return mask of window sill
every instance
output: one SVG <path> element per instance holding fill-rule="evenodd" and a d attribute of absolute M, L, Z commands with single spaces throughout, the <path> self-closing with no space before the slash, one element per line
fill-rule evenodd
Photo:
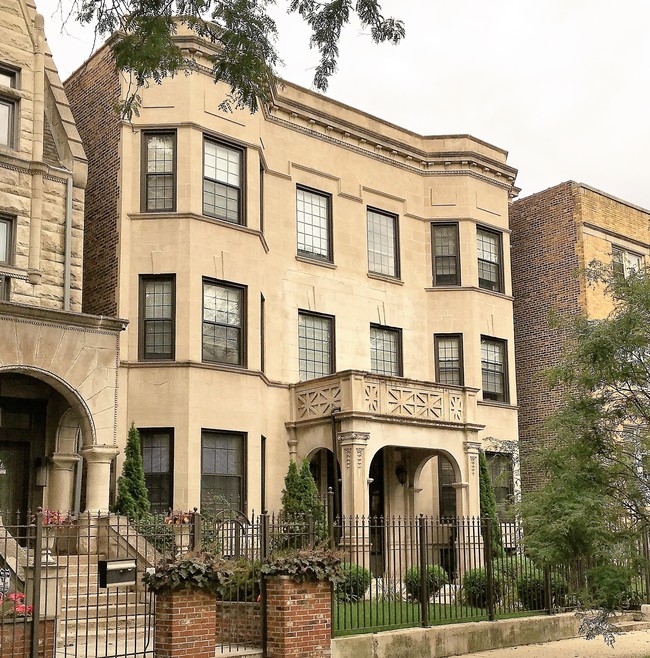
<path fill-rule="evenodd" d="M 481 288 L 475 286 L 438 286 L 434 287 L 426 287 L 425 292 L 446 291 L 468 291 L 481 293 L 507 300 L 512 301 L 514 300 L 514 296 Z"/>
<path fill-rule="evenodd" d="M 517 410 L 519 409 L 518 405 L 514 405 L 507 402 L 496 401 L 488 400 L 477 400 L 477 406 L 483 406 L 494 407 L 513 410 Z"/>
<path fill-rule="evenodd" d="M 296 255 L 295 258 L 297 261 L 302 262 L 309 264 L 316 265 L 324 267 L 331 269 L 336 269 L 337 267 L 333 262 L 320 260 L 314 258 L 314 259 L 299 255 Z"/>
<path fill-rule="evenodd" d="M 399 278 L 372 272 L 367 273 L 368 278 L 379 280 L 398 285 L 403 286 L 404 282 Z"/>

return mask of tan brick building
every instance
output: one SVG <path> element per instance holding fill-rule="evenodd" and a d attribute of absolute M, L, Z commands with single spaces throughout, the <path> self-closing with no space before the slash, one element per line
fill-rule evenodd
<path fill-rule="evenodd" d="M 199 61 L 198 72 L 143 89 L 141 114 L 130 124 L 118 120 L 111 108 L 127 85 L 113 70 L 107 49 L 101 50 L 66 82 L 66 90 L 89 157 L 83 305 L 92 312 L 129 318 L 130 324 L 121 341 L 119 438 L 123 440 L 132 421 L 141 429 L 149 492 L 156 509 L 187 508 L 222 500 L 242 510 L 277 509 L 289 460 L 309 458 L 321 488 L 335 487 L 343 514 L 478 514 L 478 449 L 499 453 L 509 471 L 518 446 L 508 209 L 516 171 L 506 163 L 506 152 L 469 136 L 421 136 L 289 83 L 277 94 L 274 105 L 255 114 L 219 110 L 227 89 L 213 83 L 203 57 L 208 47 L 191 36 L 178 36 Z"/>
<path fill-rule="evenodd" d="M 592 319 L 605 318 L 612 308 L 602 290 L 587 285 L 585 277 L 580 273 L 593 259 L 605 263 L 614 262 L 623 274 L 647 264 L 650 251 L 650 212 L 583 184 L 569 181 L 514 202 L 510 209 L 510 226 L 512 230 L 512 268 L 515 322 L 515 340 L 521 457 L 522 491 L 530 490 L 542 481 L 530 458 L 534 451 L 548 441 L 543 423 L 560 405 L 561 391 L 551 391 L 543 378 L 543 371 L 557 362 L 569 337 L 570 318 L 581 313 Z M 551 330 L 550 322 L 553 313 L 564 319 L 559 328 Z"/>
<path fill-rule="evenodd" d="M 110 465 L 116 451 L 116 399 L 118 335 L 124 323 L 82 313 L 82 262 L 84 195 L 88 165 L 64 91 L 45 40 L 42 19 L 31 0 L 4 0 L 0 6 L 0 510 L 5 513 L 43 505 L 53 509 L 107 509 Z"/>

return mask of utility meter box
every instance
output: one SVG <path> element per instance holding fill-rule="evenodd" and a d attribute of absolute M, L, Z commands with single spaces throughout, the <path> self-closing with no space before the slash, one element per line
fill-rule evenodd
<path fill-rule="evenodd" d="M 117 559 L 115 560 L 101 560 L 98 562 L 99 570 L 99 587 L 104 588 L 115 586 L 122 586 L 135 585 L 137 572 L 136 565 L 136 561 L 131 559 Z"/>

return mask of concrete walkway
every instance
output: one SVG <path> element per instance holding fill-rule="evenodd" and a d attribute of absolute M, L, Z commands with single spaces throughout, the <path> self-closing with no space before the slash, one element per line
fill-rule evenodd
<path fill-rule="evenodd" d="M 630 631 L 616 637 L 616 641 L 613 648 L 608 647 L 601 638 L 586 640 L 582 638 L 575 638 L 525 646 L 499 649 L 483 652 L 466 654 L 461 658 L 650 658 L 650 630 Z"/>

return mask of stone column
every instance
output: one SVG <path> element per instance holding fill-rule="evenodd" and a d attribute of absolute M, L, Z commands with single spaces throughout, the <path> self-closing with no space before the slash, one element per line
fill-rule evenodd
<path fill-rule="evenodd" d="M 479 454 L 482 443 L 475 441 L 466 441 L 464 445 L 466 457 L 465 473 L 468 486 L 464 490 L 462 497 L 464 501 L 463 518 L 459 523 L 456 545 L 456 560 L 458 575 L 462 576 L 465 571 L 472 568 L 483 566 L 483 542 L 481 533 L 480 506 L 479 461 Z"/>
<path fill-rule="evenodd" d="M 49 476 L 48 497 L 48 508 L 54 510 L 66 512 L 72 510 L 72 497 L 74 488 L 75 474 L 75 468 L 80 460 L 80 456 L 76 454 L 55 453 L 51 458 L 51 463 Z"/>
<path fill-rule="evenodd" d="M 103 445 L 105 446 L 87 446 L 81 449 L 81 453 L 87 464 L 86 481 L 86 511 L 96 514 L 108 513 L 109 507 L 110 466 L 113 459 L 119 452 L 117 447 Z"/>
<path fill-rule="evenodd" d="M 368 484 L 367 479 L 368 469 L 366 465 L 366 449 L 370 434 L 366 432 L 347 431 L 338 433 L 337 437 L 341 456 L 341 495 L 342 526 L 341 547 L 346 552 L 345 561 L 357 563 L 365 568 L 370 568 L 370 544 Z"/>
<path fill-rule="evenodd" d="M 480 516 L 480 495 L 479 472 L 479 455 L 482 444 L 477 441 L 467 441 L 463 443 L 467 459 L 465 468 L 466 480 L 469 483 L 468 492 L 467 508 L 462 511 L 464 516 Z"/>

